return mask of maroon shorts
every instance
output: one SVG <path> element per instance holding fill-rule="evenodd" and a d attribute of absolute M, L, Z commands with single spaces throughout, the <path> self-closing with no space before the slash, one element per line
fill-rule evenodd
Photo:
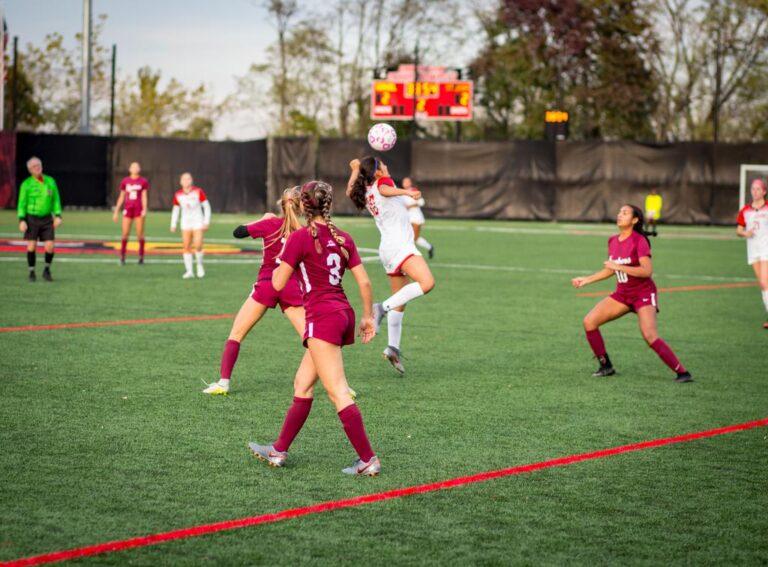
<path fill-rule="evenodd" d="M 123 211 L 124 218 L 128 218 L 132 219 L 134 218 L 138 218 L 142 216 L 142 208 L 125 208 Z"/>
<path fill-rule="evenodd" d="M 631 293 L 627 293 L 622 291 L 616 291 L 610 295 L 611 298 L 629 307 L 631 311 L 636 313 L 641 308 L 649 306 L 653 306 L 659 312 L 658 301 L 658 295 L 656 286 L 641 289 Z"/>
<path fill-rule="evenodd" d="M 303 345 L 306 347 L 308 338 L 316 338 L 335 345 L 342 346 L 354 344 L 355 340 L 355 314 L 353 309 L 345 309 L 332 312 L 312 320 L 307 319 L 305 329 Z"/>
<path fill-rule="evenodd" d="M 291 307 L 298 307 L 303 306 L 303 295 L 297 281 L 293 278 L 289 280 L 285 287 L 281 292 L 277 292 L 272 285 L 271 278 L 266 278 L 257 281 L 254 285 L 251 297 L 253 300 L 269 308 L 274 308 L 279 302 L 282 312 Z"/>

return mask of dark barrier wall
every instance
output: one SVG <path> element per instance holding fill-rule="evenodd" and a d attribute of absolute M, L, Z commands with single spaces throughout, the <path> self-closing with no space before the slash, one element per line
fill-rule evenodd
<path fill-rule="evenodd" d="M 269 140 L 268 146 L 269 162 L 269 181 L 267 190 L 268 210 L 278 210 L 276 203 L 281 196 L 284 189 L 301 184 L 314 177 L 316 156 L 316 146 L 311 138 L 274 138 Z"/>
<path fill-rule="evenodd" d="M 21 182 L 29 176 L 26 163 L 30 157 L 35 156 L 40 158 L 43 164 L 44 173 L 53 177 L 56 181 L 59 188 L 63 206 L 104 207 L 107 203 L 108 153 L 109 139 L 105 137 L 89 136 L 18 133 L 16 144 L 16 190 Z"/>
<path fill-rule="evenodd" d="M 182 172 L 190 172 L 194 179 L 194 184 L 202 188 L 208 197 L 215 212 L 264 211 L 266 206 L 266 169 L 267 163 L 266 140 L 247 142 L 223 142 L 195 141 L 172 139 L 119 137 L 114 140 L 111 150 L 111 179 L 108 202 L 113 206 L 117 199 L 120 181 L 127 175 L 130 162 L 140 161 L 143 176 L 150 182 L 149 209 L 171 209 L 174 192 L 179 188 L 179 178 Z"/>
<path fill-rule="evenodd" d="M 13 208 L 16 204 L 15 196 L 16 192 L 15 170 L 16 152 L 16 135 L 12 132 L 4 131 L 0 131 L 0 208 Z"/>

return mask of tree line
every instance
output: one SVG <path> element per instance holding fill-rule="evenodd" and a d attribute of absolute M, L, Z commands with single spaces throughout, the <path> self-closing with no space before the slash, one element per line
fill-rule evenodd
<path fill-rule="evenodd" d="M 174 79 L 164 82 L 160 71 L 145 66 L 134 76 L 120 77 L 117 84 L 116 134 L 210 139 L 217 121 L 230 112 L 258 115 L 266 132 L 275 135 L 310 135 L 336 137 L 363 137 L 370 125 L 370 79 L 402 63 L 420 63 L 459 68 L 475 85 L 475 118 L 461 127 L 463 140 L 541 139 L 544 135 L 544 112 L 550 108 L 569 111 L 572 139 L 635 139 L 652 141 L 707 140 L 768 140 L 768 0 L 422 0 L 330 0 L 325 7 L 309 9 L 297 0 L 260 0 L 257 6 L 268 14 L 276 35 L 263 61 L 256 62 L 237 81 L 237 90 L 216 104 L 204 83 L 191 88 Z M 70 49 L 60 34 L 52 33 L 41 46 L 27 44 L 20 52 L 17 82 L 17 125 L 29 131 L 76 132 L 79 121 L 79 34 Z M 104 133 L 109 121 L 109 51 L 100 40 L 105 19 L 102 15 L 94 25 L 93 88 L 95 131 Z M 418 136 L 440 139 L 455 135 L 451 123 L 419 123 Z"/>

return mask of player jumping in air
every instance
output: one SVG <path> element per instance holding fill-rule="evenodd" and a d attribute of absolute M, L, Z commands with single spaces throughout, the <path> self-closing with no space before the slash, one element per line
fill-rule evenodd
<path fill-rule="evenodd" d="M 608 356 L 599 327 L 607 322 L 620 318 L 631 311 L 636 313 L 643 338 L 667 366 L 677 374 L 675 383 L 692 382 L 692 376 L 679 361 L 669 346 L 657 334 L 658 293 L 652 275 L 651 251 L 649 242 L 643 231 L 643 213 L 639 208 L 631 205 L 623 205 L 616 217 L 620 233 L 609 238 L 608 245 L 609 258 L 604 264 L 604 269 L 590 276 L 572 278 L 572 284 L 576 289 L 616 275 L 617 284 L 615 292 L 599 302 L 586 316 L 583 321 L 588 341 L 601 366 L 592 376 L 599 377 L 614 375 L 615 371 Z"/>
<path fill-rule="evenodd" d="M 425 218 L 422 209 L 425 204 L 423 197 L 417 200 L 410 197 L 406 197 L 406 206 L 408 210 L 410 220 L 414 233 L 415 242 L 417 246 L 427 250 L 429 259 L 434 258 L 434 246 L 421 235 L 421 229 L 425 222 Z M 411 178 L 405 177 L 402 181 L 402 188 L 406 190 L 419 190 L 413 186 Z"/>
<path fill-rule="evenodd" d="M 435 287 L 434 278 L 426 262 L 414 244 L 414 232 L 411 226 L 405 196 L 418 200 L 422 194 L 416 189 L 407 190 L 396 188 L 386 165 L 376 157 L 368 156 L 350 161 L 351 172 L 346 192 L 359 211 L 368 208 L 381 234 L 379 256 L 389 278 L 392 295 L 380 304 L 374 304 L 374 316 L 377 332 L 383 318 L 387 315 L 388 329 L 388 345 L 383 354 L 398 373 L 404 374 L 405 370 L 401 360 L 400 345 L 405 305 L 410 301 L 428 293 Z"/>
<path fill-rule="evenodd" d="M 753 202 L 744 206 L 738 214 L 737 223 L 737 232 L 739 236 L 746 238 L 747 244 L 748 263 L 752 266 L 761 289 L 763 302 L 768 313 L 768 205 L 766 201 L 766 183 L 761 179 L 757 179 L 752 182 L 750 189 Z M 763 329 L 768 329 L 768 320 L 763 325 Z"/>
<path fill-rule="evenodd" d="M 193 185 L 193 179 L 191 173 L 185 172 L 180 177 L 181 188 L 174 194 L 170 232 L 175 232 L 180 216 L 183 247 L 183 259 L 185 267 L 184 279 L 194 278 L 193 265 L 193 248 L 197 264 L 197 277 L 202 278 L 205 274 L 203 266 L 203 233 L 207 230 L 210 223 L 211 213 L 210 203 L 202 189 Z"/>
<path fill-rule="evenodd" d="M 282 311 L 300 335 L 304 333 L 305 323 L 302 294 L 297 273 L 292 277 L 279 293 L 272 287 L 272 275 L 277 265 L 277 258 L 283 247 L 287 237 L 302 226 L 299 219 L 300 207 L 300 187 L 285 189 L 279 202 L 283 214 L 282 218 L 270 213 L 265 214 L 259 221 L 237 227 L 233 233 L 236 238 L 262 238 L 264 243 L 262 264 L 252 293 L 242 305 L 234 321 L 222 355 L 219 381 L 209 385 L 203 392 L 207 394 L 228 394 L 232 372 L 238 358 L 241 343 L 255 324 L 264 316 L 268 309 L 273 309 L 279 304 Z"/>
<path fill-rule="evenodd" d="M 291 233 L 280 256 L 280 263 L 272 277 L 273 287 L 280 292 L 286 287 L 297 270 L 300 274 L 303 286 L 306 317 L 304 344 L 307 349 L 295 378 L 293 402 L 288 411 L 278 438 L 272 445 L 248 444 L 254 455 L 276 467 L 284 466 L 290 445 L 303 427 L 312 407 L 314 386 L 319 378 L 337 412 L 346 434 L 359 457 L 350 467 L 343 469 L 345 475 L 376 476 L 381 470 L 379 459 L 372 450 L 364 426 L 361 414 L 350 393 L 344 370 L 342 347 L 354 343 L 355 315 L 341 285 L 346 268 L 351 271 L 359 287 L 363 306 L 363 314 L 360 325 L 360 334 L 363 343 L 369 342 L 375 335 L 372 307 L 372 292 L 371 285 L 354 242 L 350 236 L 336 228 L 330 216 L 333 192 L 331 186 L 321 181 L 310 181 L 303 186 L 301 192 L 302 207 L 308 226 Z"/>
<path fill-rule="evenodd" d="M 144 177 L 140 176 L 141 168 L 139 162 L 132 162 L 129 167 L 129 175 L 121 181 L 119 195 L 113 215 L 113 221 L 117 222 L 119 212 L 122 208 L 123 217 L 120 256 L 121 265 L 125 264 L 127 245 L 130 234 L 131 226 L 135 219 L 136 225 L 136 234 L 139 245 L 139 264 L 143 264 L 145 247 L 144 230 L 145 219 L 148 208 L 148 195 L 149 183 Z"/>

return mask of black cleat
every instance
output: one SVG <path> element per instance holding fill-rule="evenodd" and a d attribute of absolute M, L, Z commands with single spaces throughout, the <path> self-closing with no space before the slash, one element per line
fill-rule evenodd
<path fill-rule="evenodd" d="M 685 371 L 687 372 L 678 373 L 676 378 L 674 380 L 675 383 L 683 383 L 692 382 L 693 380 L 692 376 L 689 372 Z"/>
<path fill-rule="evenodd" d="M 49 282 L 52 282 L 53 280 L 52 276 L 49 269 L 45 268 L 43 274 L 43 279 Z"/>
<path fill-rule="evenodd" d="M 434 255 L 434 251 L 435 249 L 434 245 L 430 247 L 428 251 L 428 257 L 429 259 L 433 259 Z"/>
<path fill-rule="evenodd" d="M 28 276 L 28 280 L 31 282 L 35 282 L 37 278 L 36 279 L 36 275 L 34 271 L 30 271 Z"/>
<path fill-rule="evenodd" d="M 144 264 L 144 258 L 140 258 L 138 261 L 139 266 Z"/>
<path fill-rule="evenodd" d="M 610 360 L 607 355 L 603 357 L 598 358 L 600 365 L 599 369 L 592 374 L 593 377 L 605 377 L 615 375 L 616 372 Z"/>

